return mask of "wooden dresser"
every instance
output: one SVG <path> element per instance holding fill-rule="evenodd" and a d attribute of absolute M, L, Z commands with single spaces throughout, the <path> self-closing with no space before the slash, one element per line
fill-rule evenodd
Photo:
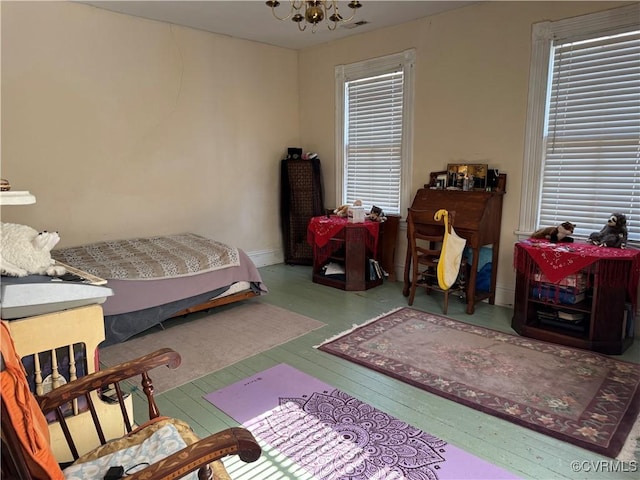
<path fill-rule="evenodd" d="M 504 192 L 450 190 L 423 188 L 417 191 L 412 203 L 412 209 L 443 209 L 456 212 L 455 216 L 454 229 L 459 236 L 467 240 L 467 246 L 471 249 L 473 254 L 468 281 L 466 313 L 470 314 L 474 313 L 476 303 L 485 299 L 491 304 L 495 304 L 495 295 L 501 227 L 502 207 Z M 489 292 L 476 292 L 476 280 L 479 262 L 480 248 L 486 245 L 492 245 L 492 268 L 490 288 Z M 403 294 L 408 297 L 409 291 L 410 251 L 406 253 Z M 434 229 L 438 228 L 437 224 L 434 220 Z"/>

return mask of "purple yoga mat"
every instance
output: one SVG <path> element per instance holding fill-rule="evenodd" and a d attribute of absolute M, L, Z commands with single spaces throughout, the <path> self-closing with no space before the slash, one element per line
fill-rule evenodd
<path fill-rule="evenodd" d="M 316 478 L 326 480 L 348 479 L 353 480 L 366 480 L 377 478 L 388 480 L 461 479 L 508 479 L 519 478 L 512 474 L 366 404 L 286 364 L 281 364 L 207 395 L 204 398 L 248 429 L 259 439 L 278 450 Z"/>

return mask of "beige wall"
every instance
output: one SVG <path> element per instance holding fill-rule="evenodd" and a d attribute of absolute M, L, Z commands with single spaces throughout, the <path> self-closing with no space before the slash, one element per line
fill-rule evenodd
<path fill-rule="evenodd" d="M 512 304 L 515 278 L 512 262 L 516 230 L 519 222 L 520 199 L 532 24 L 546 20 L 555 20 L 615 7 L 624 2 L 499 2 L 481 3 L 373 33 L 359 35 L 303 51 L 300 56 L 301 141 L 308 149 L 319 151 L 323 162 L 327 205 L 336 205 L 334 171 L 334 66 L 416 48 L 414 132 L 413 139 L 413 192 L 429 180 L 429 172 L 446 169 L 447 162 L 485 163 L 507 174 L 507 193 L 504 199 L 498 279 L 497 303 Z M 402 265 L 405 251 L 404 231 L 395 260 L 398 268 Z"/>
<path fill-rule="evenodd" d="M 478 4 L 373 33 L 360 35 L 298 52 L 108 12 L 84 5 L 58 2 L 2 2 L 2 176 L 10 180 L 16 189 L 28 189 L 38 196 L 36 206 L 2 207 L 2 220 L 26 223 L 38 229 L 60 230 L 63 246 L 130 236 L 192 231 L 240 246 L 250 254 L 282 259 L 278 209 L 279 161 L 287 146 L 299 145 L 321 155 L 327 206 L 335 205 L 334 145 L 334 66 L 415 48 L 417 52 L 413 182 L 414 191 L 428 180 L 429 171 L 440 170 L 453 161 L 486 162 L 508 174 L 501 238 L 498 303 L 511 304 L 513 293 L 512 247 L 518 223 L 532 23 L 612 8 L 630 2 L 497 2 Z M 400 269 L 404 252 L 403 232 L 396 263 Z"/>
<path fill-rule="evenodd" d="M 37 229 L 60 230 L 62 247 L 100 240 L 192 231 L 234 244 L 249 252 L 283 248 L 278 222 L 278 165 L 287 146 L 299 144 L 297 52 L 114 13 L 84 5 L 62 2 L 2 2 L 2 177 L 9 179 L 15 190 L 29 190 L 38 197 L 35 206 L 2 207 L 2 220 L 28 224 Z"/>

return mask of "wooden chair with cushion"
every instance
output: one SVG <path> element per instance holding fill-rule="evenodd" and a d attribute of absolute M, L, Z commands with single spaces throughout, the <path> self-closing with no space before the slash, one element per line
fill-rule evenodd
<path fill-rule="evenodd" d="M 192 471 L 196 479 L 230 479 L 219 459 L 229 455 L 237 455 L 245 462 L 254 462 L 261 456 L 261 449 L 250 432 L 242 427 L 230 428 L 203 439 L 198 439 L 188 425 L 180 420 L 161 416 L 154 398 L 152 382 L 148 373 L 151 369 L 162 366 L 176 368 L 180 363 L 180 355 L 171 349 L 162 349 L 125 363 L 81 377 L 42 395 L 35 396 L 30 392 L 25 372 L 5 322 L 0 322 L 1 368 L 0 379 L 1 437 L 2 441 L 1 464 L 1 479 L 61 479 L 104 478 L 110 467 L 123 467 L 113 478 L 142 479 L 150 480 L 183 478 Z M 80 397 L 86 401 L 94 422 L 86 428 L 94 428 L 102 445 L 83 455 L 79 454 L 66 422 L 63 408 Z M 124 435 L 117 439 L 107 439 L 93 404 L 94 392 L 113 385 L 121 409 Z M 120 382 L 140 376 L 142 388 L 148 403 L 149 422 L 139 427 L 133 425 L 126 408 Z M 55 412 L 75 461 L 70 465 L 59 465 L 50 448 L 46 416 L 50 412 Z"/>
<path fill-rule="evenodd" d="M 433 218 L 438 210 L 421 210 L 409 208 L 407 218 L 407 228 L 408 250 L 407 255 L 410 261 L 405 267 L 411 271 L 405 271 L 405 279 L 410 278 L 403 293 L 408 297 L 408 304 L 413 305 L 416 290 L 419 286 L 424 288 L 428 294 L 432 291 L 443 292 L 444 296 L 443 313 L 447 314 L 450 289 L 441 289 L 438 283 L 437 270 L 442 251 L 442 246 L 445 234 L 444 217 L 441 221 L 437 221 Z M 448 211 L 449 229 L 454 225 L 455 211 Z"/>

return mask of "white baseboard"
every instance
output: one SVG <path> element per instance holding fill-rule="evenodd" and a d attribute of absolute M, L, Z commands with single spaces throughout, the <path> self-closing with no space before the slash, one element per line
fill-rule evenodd
<path fill-rule="evenodd" d="M 284 255 L 283 250 L 279 249 L 280 250 L 266 250 L 249 252 L 245 252 L 253 262 L 258 268 L 266 266 L 275 264 L 284 263 Z"/>
<path fill-rule="evenodd" d="M 503 285 L 497 284 L 496 289 L 495 304 L 506 307 L 513 308 L 514 306 L 514 302 L 515 290 L 513 287 L 507 288 Z"/>

